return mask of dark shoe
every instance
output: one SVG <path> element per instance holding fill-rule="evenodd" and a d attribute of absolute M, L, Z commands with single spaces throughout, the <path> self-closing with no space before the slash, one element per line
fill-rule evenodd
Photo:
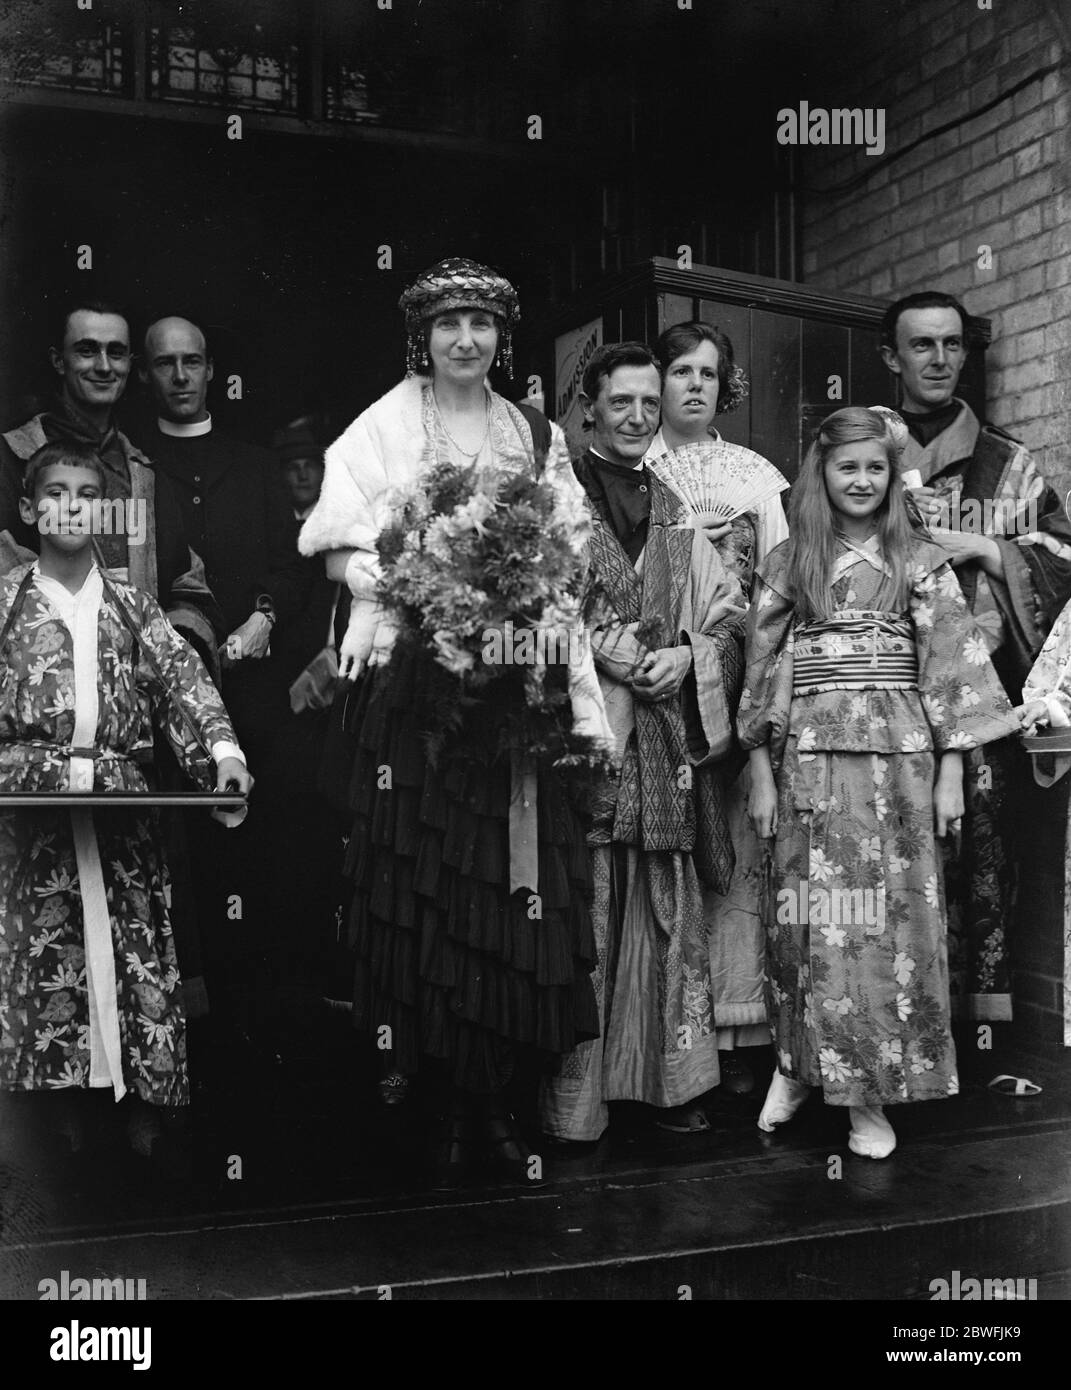
<path fill-rule="evenodd" d="M 488 1163 L 492 1170 L 511 1181 L 531 1186 L 543 1186 L 542 1165 L 531 1152 L 525 1143 L 515 1117 L 509 1113 L 492 1113 L 484 1117 L 482 1129 Z"/>
<path fill-rule="evenodd" d="M 733 1051 L 719 1053 L 720 1086 L 723 1092 L 733 1095 L 748 1095 L 754 1090 L 755 1080 L 752 1069 Z"/>
<path fill-rule="evenodd" d="M 711 1129 L 711 1124 L 706 1114 L 698 1104 L 693 1103 L 675 1107 L 656 1110 L 655 1124 L 657 1128 L 676 1133 L 695 1133 L 706 1132 Z"/>
<path fill-rule="evenodd" d="M 468 1179 L 471 1167 L 472 1124 L 470 1114 L 453 1112 L 440 1118 L 431 1153 L 432 1185 L 436 1191 L 454 1191 L 464 1186 Z"/>
<path fill-rule="evenodd" d="M 147 1104 L 140 1104 L 132 1109 L 126 1124 L 126 1132 L 129 1145 L 135 1154 L 146 1159 L 151 1159 L 163 1135 L 163 1127 L 160 1119 Z"/>

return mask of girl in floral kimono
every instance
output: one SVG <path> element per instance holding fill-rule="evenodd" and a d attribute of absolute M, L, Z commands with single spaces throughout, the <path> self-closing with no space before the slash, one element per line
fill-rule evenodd
<path fill-rule="evenodd" d="M 174 1106 L 188 1103 L 184 1014 L 169 911 L 170 883 L 154 816 L 148 809 L 57 809 L 11 809 L 0 812 L 0 1088 L 9 1091 L 54 1091 L 64 1100 L 53 1102 L 55 1126 L 79 1149 L 82 1128 L 75 1097 L 85 1088 L 111 1088 L 117 1101 L 128 1094 L 130 1141 L 147 1156 L 160 1127 L 144 1104 Z M 92 556 L 93 504 L 104 496 L 102 467 L 91 450 L 51 443 L 28 462 L 19 513 L 40 533 L 40 559 L 15 568 L 0 581 L 0 792 L 132 792 L 146 789 L 138 757 L 151 754 L 153 722 L 161 723 L 180 762 L 192 773 L 203 744 L 218 766 L 214 785 L 248 791 L 252 783 L 223 705 L 199 659 L 148 595 L 101 572 Z"/>
<path fill-rule="evenodd" d="M 1009 734 L 1018 725 L 944 553 L 908 520 L 889 422 L 876 412 L 849 407 L 825 419 L 803 465 L 790 501 L 790 537 L 761 565 L 749 617 L 745 685 L 739 708 L 739 739 L 751 752 L 749 813 L 760 837 L 774 837 L 768 929 L 768 1005 L 779 1062 L 758 1123 L 767 1132 L 791 1117 L 813 1087 L 821 1087 L 825 1103 L 849 1107 L 852 1152 L 883 1159 L 897 1144 L 883 1106 L 955 1095 L 958 1089 L 950 1016 L 945 910 L 935 839 L 957 830 L 963 813 L 963 751 Z"/>

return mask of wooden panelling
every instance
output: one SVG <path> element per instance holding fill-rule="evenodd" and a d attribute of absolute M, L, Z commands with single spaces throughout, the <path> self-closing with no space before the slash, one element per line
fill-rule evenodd
<path fill-rule="evenodd" d="M 878 351 L 879 336 L 877 332 L 854 327 L 851 331 L 851 393 L 846 395 L 846 400 L 853 404 L 869 406 L 880 404 L 892 406 L 896 404 L 896 388 L 895 377 L 885 366 Z"/>
<path fill-rule="evenodd" d="M 735 363 L 740 366 L 749 382 L 751 382 L 751 314 L 745 306 L 718 301 L 702 300 L 699 305 L 699 320 L 716 326 L 728 336 L 733 347 Z M 716 427 L 726 440 L 753 448 L 751 437 L 751 394 L 731 413 L 718 415 L 715 421 Z"/>
<path fill-rule="evenodd" d="M 766 457 L 791 480 L 798 471 L 801 346 L 800 321 L 797 317 L 755 309 L 752 313 L 751 360 L 756 366 L 751 379 L 751 447 Z"/>
<path fill-rule="evenodd" d="M 692 297 L 676 294 L 666 293 L 657 295 L 657 333 L 659 334 L 667 328 L 678 323 L 691 321 L 695 312 L 695 301 Z"/>
<path fill-rule="evenodd" d="M 847 327 L 822 321 L 809 321 L 805 319 L 801 321 L 801 404 L 808 406 L 820 406 L 830 412 L 849 402 L 850 382 L 850 331 Z M 830 391 L 837 391 L 831 398 Z M 839 379 L 831 383 L 831 378 Z"/>
<path fill-rule="evenodd" d="M 623 301 L 621 308 L 620 339 L 607 339 L 604 341 L 634 341 L 645 342 L 647 334 L 647 318 L 645 306 L 647 296 L 642 290 L 632 292 Z"/>
<path fill-rule="evenodd" d="M 851 331 L 848 327 L 821 320 L 802 319 L 801 324 L 801 397 L 799 419 L 798 449 L 796 467 L 800 464 L 816 428 L 826 416 L 850 402 Z M 830 398 L 830 391 L 837 388 L 830 378 L 839 378 L 839 398 Z"/>
<path fill-rule="evenodd" d="M 816 291 L 807 286 L 698 265 L 685 273 L 667 258 L 656 258 L 602 280 L 575 297 L 569 309 L 541 318 L 529 330 L 536 339 L 603 314 L 606 343 L 633 337 L 652 342 L 666 326 L 696 318 L 718 326 L 732 339 L 735 357 L 750 382 L 750 396 L 736 412 L 716 417 L 717 427 L 727 440 L 749 446 L 767 457 L 792 480 L 796 476 L 801 455 L 819 421 L 844 404 L 895 404 L 898 394 L 895 379 L 883 365 L 877 350 L 882 305 L 856 297 Z M 968 357 L 959 392 L 979 414 L 984 414 L 984 348 L 976 348 Z M 842 377 L 842 400 L 829 400 L 829 376 Z M 989 341 L 989 321 L 971 320 L 979 342 Z"/>

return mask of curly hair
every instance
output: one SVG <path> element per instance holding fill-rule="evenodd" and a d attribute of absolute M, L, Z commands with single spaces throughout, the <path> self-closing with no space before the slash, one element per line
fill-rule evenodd
<path fill-rule="evenodd" d="M 654 344 L 654 351 L 664 374 L 668 372 L 673 362 L 696 349 L 704 341 L 712 343 L 717 353 L 719 387 L 716 414 L 728 413 L 736 409 L 749 394 L 749 384 L 742 370 L 735 362 L 733 346 L 727 334 L 716 326 L 697 321 L 674 324 L 663 331 Z"/>

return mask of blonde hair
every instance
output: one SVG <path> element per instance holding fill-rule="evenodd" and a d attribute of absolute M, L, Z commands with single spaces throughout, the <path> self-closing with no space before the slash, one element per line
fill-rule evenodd
<path fill-rule="evenodd" d="M 898 466 L 898 450 L 887 417 L 867 408 L 847 407 L 832 414 L 822 422 L 807 453 L 791 493 L 788 512 L 790 529 L 788 571 L 799 619 L 806 622 L 828 618 L 832 612 L 830 585 L 836 550 L 837 515 L 829 497 L 825 480 L 825 464 L 830 454 L 839 447 L 868 440 L 880 441 L 889 464 L 889 486 L 875 515 L 877 534 L 887 571 L 874 601 L 874 607 L 900 612 L 906 605 L 909 590 L 908 561 L 916 539 L 921 536 L 908 512 Z"/>

